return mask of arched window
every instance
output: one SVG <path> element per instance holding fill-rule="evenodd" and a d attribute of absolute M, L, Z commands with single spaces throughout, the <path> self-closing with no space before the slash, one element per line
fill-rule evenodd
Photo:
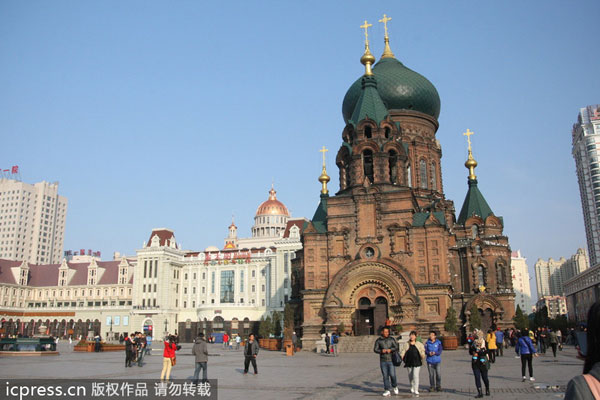
<path fill-rule="evenodd" d="M 366 138 L 368 138 L 368 139 L 372 137 L 372 130 L 370 126 L 366 126 L 364 129 L 364 133 Z"/>
<path fill-rule="evenodd" d="M 431 163 L 430 170 L 430 188 L 433 190 L 437 190 L 436 171 L 436 165 L 435 163 Z"/>
<path fill-rule="evenodd" d="M 476 239 L 479 235 L 479 228 L 476 224 L 471 227 L 471 235 L 473 239 Z"/>
<path fill-rule="evenodd" d="M 373 180 L 373 154 L 371 150 L 365 150 L 362 155 L 363 155 L 363 163 L 364 175 L 369 179 L 372 184 Z"/>
<path fill-rule="evenodd" d="M 389 153 L 389 172 L 390 180 L 392 184 L 396 184 L 397 182 L 397 153 L 393 150 L 392 149 Z M 388 129 L 390 128 L 385 128 Z"/>
<path fill-rule="evenodd" d="M 408 187 L 412 187 L 412 175 L 411 168 L 410 164 L 408 164 L 406 169 L 407 177 L 407 185 Z"/>
<path fill-rule="evenodd" d="M 478 284 L 479 287 L 484 286 L 485 286 L 485 280 L 484 269 L 483 265 L 480 264 L 477 268 L 477 272 Z"/>
<path fill-rule="evenodd" d="M 371 304 L 371 303 L 370 299 L 366 297 L 363 297 L 359 299 L 359 306 L 370 306 Z"/>
<path fill-rule="evenodd" d="M 385 137 L 385 138 L 389 138 L 390 136 L 391 131 L 389 127 L 385 127 L 384 133 Z"/>
<path fill-rule="evenodd" d="M 424 160 L 420 160 L 419 165 L 419 175 L 420 183 L 419 181 L 420 188 L 422 188 L 426 189 L 427 187 L 427 168 L 426 161 Z"/>
<path fill-rule="evenodd" d="M 481 255 L 482 253 L 482 249 L 480 245 L 476 245 L 475 248 L 475 252 L 477 255 Z"/>
<path fill-rule="evenodd" d="M 497 263 L 496 266 L 497 277 L 497 281 L 498 287 L 505 287 L 506 283 L 505 268 L 503 263 Z"/>

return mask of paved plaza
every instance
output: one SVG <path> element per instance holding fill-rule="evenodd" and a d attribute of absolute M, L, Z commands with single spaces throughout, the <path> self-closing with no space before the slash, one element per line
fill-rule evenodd
<path fill-rule="evenodd" d="M 342 354 L 338 357 L 302 352 L 293 357 L 286 357 L 283 353 L 261 350 L 258 360 L 259 374 L 243 375 L 243 351 L 223 350 L 219 344 L 211 344 L 208 370 L 210 379 L 218 379 L 218 399 L 381 399 L 382 383 L 377 354 L 365 353 Z M 31 379 L 38 378 L 155 379 L 159 378 L 162 366 L 162 349 L 155 348 L 154 355 L 145 358 L 143 367 L 124 368 L 124 353 L 75 353 L 68 343 L 60 342 L 59 347 L 60 355 L 53 357 L 0 357 L 0 378 Z M 582 361 L 575 358 L 575 350 L 570 347 L 559 353 L 555 362 L 550 353 L 533 360 L 536 382 L 520 382 L 520 360 L 515 358 L 514 349 L 508 349 L 503 357 L 499 357 L 490 370 L 491 398 L 504 399 L 559 399 L 563 397 L 567 382 L 582 371 Z M 443 352 L 442 375 L 443 393 L 427 393 L 428 379 L 426 367 L 421 367 L 420 380 L 420 398 L 455 399 L 473 398 L 475 391 L 474 381 L 470 366 L 470 357 L 465 349 Z M 191 344 L 183 344 L 172 373 L 173 379 L 192 379 L 194 359 L 191 353 Z M 395 398 L 411 398 L 406 370 L 399 366 L 397 373 L 401 394 Z"/>

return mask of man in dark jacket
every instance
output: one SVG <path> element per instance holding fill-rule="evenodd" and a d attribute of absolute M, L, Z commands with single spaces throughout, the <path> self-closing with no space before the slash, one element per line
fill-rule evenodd
<path fill-rule="evenodd" d="M 390 328 L 386 326 L 382 330 L 381 336 L 376 341 L 374 345 L 374 351 L 380 355 L 380 368 L 382 372 L 384 385 L 384 391 L 383 396 L 387 397 L 391 396 L 390 389 L 393 389 L 395 395 L 399 393 L 397 386 L 396 372 L 395 367 L 392 361 L 392 353 L 398 351 L 398 346 L 396 340 L 390 336 Z"/>
<path fill-rule="evenodd" d="M 131 339 L 128 335 L 127 332 L 124 336 L 125 349 L 126 357 L 125 363 L 125 367 L 131 367 L 132 359 L 132 347 L 134 346 Z"/>
<path fill-rule="evenodd" d="M 138 366 L 138 367 L 142 367 L 143 363 L 143 357 L 145 353 L 146 341 L 145 337 L 144 336 L 141 332 L 138 332 L 136 339 L 137 362 Z"/>
<path fill-rule="evenodd" d="M 252 365 L 254 370 L 254 374 L 257 374 L 257 367 L 256 360 L 259 349 L 258 344 L 255 339 L 255 335 L 251 333 L 249 336 L 248 340 L 245 345 L 244 352 L 245 359 L 244 364 L 244 374 L 247 374 L 250 362 Z"/>
<path fill-rule="evenodd" d="M 198 384 L 199 374 L 201 369 L 203 372 L 203 381 L 206 382 L 207 380 L 207 372 L 208 350 L 206 341 L 204 339 L 204 334 L 200 331 L 192 349 L 192 353 L 195 357 L 195 362 L 194 383 Z"/>

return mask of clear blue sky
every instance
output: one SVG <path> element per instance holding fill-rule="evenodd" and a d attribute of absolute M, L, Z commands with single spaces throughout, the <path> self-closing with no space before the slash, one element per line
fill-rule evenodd
<path fill-rule="evenodd" d="M 339 187 L 334 159 L 344 125 L 340 108 L 345 91 L 362 72 L 363 37 L 359 26 L 365 18 L 374 24 L 371 34 L 373 53 L 378 57 L 383 49 L 383 27 L 377 21 L 385 13 L 392 17 L 389 27 L 393 51 L 405 65 L 423 74 L 439 89 L 442 105 L 438 136 L 443 148 L 444 191 L 459 211 L 466 192 L 465 141 L 461 133 L 469 128 L 477 133 L 472 139 L 481 189 L 495 213 L 503 217 L 513 250 L 521 249 L 532 267 L 537 258 L 568 256 L 586 243 L 569 133 L 581 106 L 600 103 L 600 55 L 598 49 L 600 1 L 491 2 L 469 1 L 300 1 L 227 1 L 4 1 L 0 4 L 0 167 L 19 165 L 25 182 L 60 181 L 60 192 L 69 199 L 65 249 L 89 248 L 102 251 L 105 259 L 117 250 L 131 255 L 147 239 L 152 227 L 170 227 L 186 249 L 201 249 L 211 245 L 221 246 L 233 213 L 242 236 L 249 236 L 254 214 L 274 179 L 279 198 L 298 216 L 312 217 L 319 199 L 320 146 L 331 148 L 328 164 L 334 191 Z"/>

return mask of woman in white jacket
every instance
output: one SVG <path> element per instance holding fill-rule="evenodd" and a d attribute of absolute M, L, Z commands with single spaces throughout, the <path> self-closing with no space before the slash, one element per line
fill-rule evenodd
<path fill-rule="evenodd" d="M 418 395 L 419 393 L 418 389 L 419 385 L 419 375 L 420 369 L 426 357 L 424 345 L 416 340 L 417 336 L 417 332 L 411 330 L 408 341 L 403 343 L 400 350 L 400 355 L 404 363 L 404 365 L 408 370 L 408 375 L 411 388 L 411 393 Z"/>

